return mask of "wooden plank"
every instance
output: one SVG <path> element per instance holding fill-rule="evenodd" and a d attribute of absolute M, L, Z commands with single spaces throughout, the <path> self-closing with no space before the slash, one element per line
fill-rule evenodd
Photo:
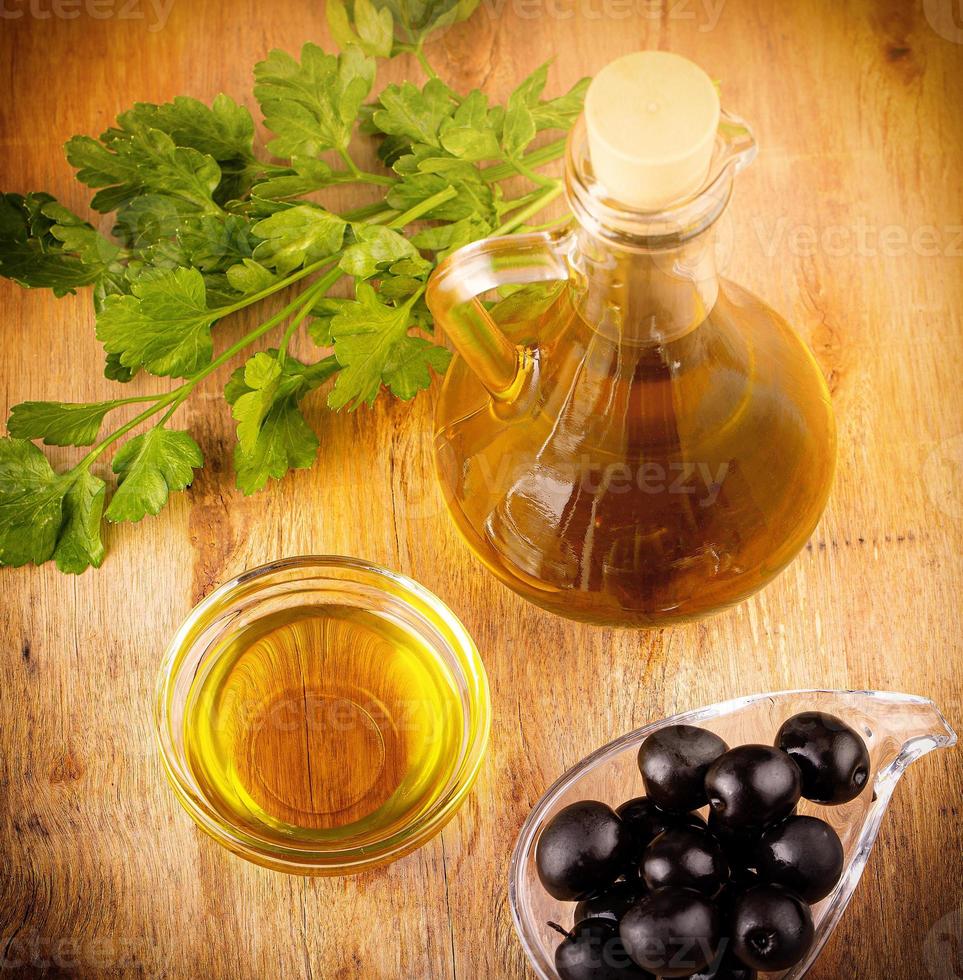
<path fill-rule="evenodd" d="M 832 501 L 811 545 L 779 580 L 750 602 L 700 624 L 644 634 L 571 625 L 527 606 L 481 570 L 456 537 L 434 485 L 429 451 L 433 395 L 337 418 L 310 406 L 323 440 L 318 465 L 251 499 L 236 492 L 228 465 L 232 428 L 214 377 L 184 415 L 213 465 L 159 518 L 111 531 L 104 569 L 71 580 L 48 568 L 0 571 L 0 951 L 52 960 L 59 944 L 63 971 L 85 976 L 523 977 L 527 971 L 507 915 L 506 872 L 512 842 L 533 801 L 558 774 L 604 741 L 664 714 L 752 691 L 816 685 L 898 688 L 932 696 L 958 725 L 961 719 L 961 407 L 963 289 L 960 92 L 963 47 L 944 20 L 935 29 L 920 6 L 899 0 L 655 2 L 488 0 L 470 25 L 450 30 L 430 54 L 458 88 L 481 87 L 502 98 L 522 74 L 553 54 L 550 89 L 558 91 L 620 54 L 642 47 L 672 48 L 697 60 L 722 81 L 725 104 L 753 122 L 763 150 L 742 178 L 723 228 L 726 274 L 764 296 L 806 334 L 830 379 L 840 422 L 840 468 Z M 149 710 L 157 664 L 170 635 L 195 601 L 216 583 L 254 563 L 305 552 L 353 553 L 410 574 L 447 600 L 477 639 L 490 671 L 496 705 L 492 747 L 476 791 L 440 839 L 388 869 L 351 880 L 299 880 L 247 866 L 199 835 L 168 792 L 152 747 Z M 144 3 L 137 19 L 82 3 L 74 19 L 29 13 L 67 9 L 40 1 L 8 5 L 0 36 L 8 95 L 0 107 L 0 185 L 9 190 L 47 189 L 75 208 L 85 203 L 59 148 L 72 133 L 100 133 L 132 101 L 228 93 L 250 101 L 250 67 L 272 47 L 295 51 L 304 39 L 326 40 L 322 3 L 175 0 L 163 25 Z M 952 978 L 952 924 L 938 923 L 961 906 L 961 767 L 955 753 L 923 761 L 900 786 L 863 883 L 812 977 L 925 977 L 924 944 L 945 952 L 932 976 Z M 0 409 L 37 396 L 90 401 L 107 395 L 87 297 L 59 300 L 2 283 Z M 416 65 L 401 60 L 381 75 L 419 77 Z"/>

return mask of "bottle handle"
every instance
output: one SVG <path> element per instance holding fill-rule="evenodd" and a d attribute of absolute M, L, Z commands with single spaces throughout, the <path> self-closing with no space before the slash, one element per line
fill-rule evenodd
<path fill-rule="evenodd" d="M 569 271 L 565 256 L 565 244 L 569 236 L 565 231 L 553 233 L 537 233 L 490 238 L 461 248 L 450 256 L 438 267 L 429 281 L 426 300 L 435 320 L 443 329 L 467 364 L 494 398 L 508 401 L 517 393 L 520 378 L 525 375 L 530 359 L 529 351 L 509 341 L 478 298 L 484 293 L 499 286 L 528 284 L 569 279 Z"/>

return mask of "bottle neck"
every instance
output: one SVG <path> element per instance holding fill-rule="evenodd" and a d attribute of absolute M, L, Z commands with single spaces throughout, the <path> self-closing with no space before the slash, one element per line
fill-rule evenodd
<path fill-rule="evenodd" d="M 755 157 L 755 143 L 750 129 L 739 119 L 723 111 L 709 172 L 702 187 L 691 195 L 658 211 L 641 211 L 614 200 L 594 174 L 582 119 L 570 134 L 566 159 L 566 195 L 576 221 L 569 256 L 576 306 L 588 324 L 617 343 L 665 344 L 694 330 L 708 317 L 720 293 L 715 258 L 714 226 L 726 208 L 731 195 L 734 175 Z"/>
<path fill-rule="evenodd" d="M 662 345 L 677 339 L 697 328 L 709 315 L 718 297 L 719 285 L 715 259 L 714 231 L 711 226 L 695 236 L 677 244 L 656 249 L 628 248 L 596 233 L 583 225 L 577 225 L 569 255 L 576 306 L 583 319 L 599 333 L 615 342 L 642 345 Z"/>

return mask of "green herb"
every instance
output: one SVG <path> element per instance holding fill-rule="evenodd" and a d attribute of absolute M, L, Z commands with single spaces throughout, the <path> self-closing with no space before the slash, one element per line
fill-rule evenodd
<path fill-rule="evenodd" d="M 545 100 L 546 65 L 521 84 L 504 106 L 491 106 L 480 90 L 460 97 L 439 78 L 424 53 L 426 37 L 471 15 L 479 0 L 349 0 L 327 4 L 331 30 L 343 50 L 338 56 L 306 43 L 298 59 L 276 50 L 255 68 L 254 93 L 271 137 L 266 160 L 254 150 L 254 120 L 246 107 L 221 94 L 209 105 L 184 96 L 164 105 L 137 104 L 97 139 L 77 135 L 66 144 L 67 159 L 93 193 L 96 227 L 43 193 L 0 194 L 0 274 L 27 287 L 49 288 L 59 297 L 92 286 L 97 336 L 106 350 L 105 376 L 126 384 L 142 372 L 180 380 L 166 392 L 80 404 L 33 400 L 13 407 L 0 447 L 0 565 L 55 560 L 61 571 L 79 573 L 103 562 L 102 521 L 138 521 L 161 510 L 171 494 L 189 486 L 204 457 L 191 435 L 170 426 L 171 417 L 204 379 L 234 358 L 244 357 L 223 391 L 238 429 L 234 460 L 238 488 L 249 494 L 316 460 L 318 437 L 301 412 L 303 399 L 333 379 L 326 401 L 332 410 L 370 405 L 383 392 L 408 400 L 448 367 L 450 353 L 430 339 L 432 322 L 424 300 L 426 281 L 440 259 L 473 239 L 531 228 L 530 220 L 559 194 L 560 182 L 537 171 L 561 156 L 564 138 L 531 149 L 539 132 L 568 129 L 581 109 L 585 81 L 560 98 Z M 425 84 L 388 85 L 372 99 L 377 59 L 413 54 L 427 75 Z M 257 328 L 217 353 L 219 321 L 253 306 L 272 307 Z M 379 199 L 345 214 L 326 206 L 326 190 L 348 184 L 366 186 Z M 72 467 L 57 473 L 34 440 L 53 446 L 91 447 Z M 383 167 L 372 173 L 358 166 L 350 149 L 359 132 L 376 141 Z M 289 344 L 302 331 L 321 349 L 314 364 L 289 355 Z M 92 467 L 114 447 L 112 491 Z M 328 295 L 345 277 L 352 283 L 352 299 Z M 262 339 L 274 333 L 274 346 L 262 347 Z"/>

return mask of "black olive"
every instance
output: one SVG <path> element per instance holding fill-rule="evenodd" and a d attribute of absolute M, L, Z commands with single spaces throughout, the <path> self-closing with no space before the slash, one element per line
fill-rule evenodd
<path fill-rule="evenodd" d="M 757 848 L 756 866 L 761 880 L 781 885 L 794 892 L 810 904 L 815 904 L 830 893 L 841 876 L 844 860 L 844 851 L 839 837 L 829 824 L 815 817 L 799 815 L 791 817 L 783 823 L 764 832 Z"/>
<path fill-rule="evenodd" d="M 713 814 L 720 827 L 740 831 L 758 831 L 785 818 L 794 810 L 801 794 L 801 779 L 799 768 L 787 754 L 771 746 L 750 744 L 738 747 L 727 752 L 711 766 L 706 776 L 705 784 Z"/>
<path fill-rule="evenodd" d="M 716 895 L 729 878 L 729 866 L 719 843 L 706 829 L 677 828 L 668 830 L 654 839 L 646 850 L 642 861 L 642 871 L 645 882 L 652 889 L 667 886 L 692 888 L 709 897 Z"/>
<path fill-rule="evenodd" d="M 647 794 L 658 806 L 672 811 L 683 812 L 699 809 L 707 803 L 704 782 L 708 767 L 728 749 L 726 743 L 716 735 L 704 729 L 686 725 L 673 725 L 655 731 L 646 738 L 639 750 L 638 763 Z"/>
<path fill-rule="evenodd" d="M 647 886 L 640 878 L 617 882 L 599 894 L 583 900 L 576 906 L 574 916 L 575 923 L 587 918 L 603 918 L 618 922 L 629 908 L 637 902 L 647 891 Z"/>
<path fill-rule="evenodd" d="M 655 980 L 650 973 L 633 962 L 626 951 L 615 922 L 605 919 L 589 918 L 578 922 L 556 949 L 555 956 L 556 970 L 561 980 Z"/>
<path fill-rule="evenodd" d="M 822 804 L 836 805 L 848 802 L 860 794 L 867 784 L 871 770 L 871 761 L 865 742 L 855 730 L 834 715 L 818 712 L 804 712 L 789 718 L 779 729 L 775 744 L 794 759 L 802 774 L 802 796 Z"/>
<path fill-rule="evenodd" d="M 707 821 L 699 814 L 694 812 L 680 814 L 663 810 L 647 797 L 638 797 L 622 804 L 615 810 L 630 832 L 640 859 L 644 850 L 653 839 L 666 830 L 684 827 L 705 830 Z"/>
<path fill-rule="evenodd" d="M 543 886 L 554 898 L 565 901 L 577 901 L 596 893 L 611 885 L 626 869 L 631 862 L 633 851 L 631 839 L 622 821 L 608 805 L 597 801 L 586 800 L 571 804 L 557 813 L 543 830 L 536 846 L 536 867 Z"/>
<path fill-rule="evenodd" d="M 716 905 L 699 892 L 687 888 L 665 887 L 650 892 L 625 914 L 619 928 L 626 950 L 635 962 L 663 978 L 687 977 L 710 964 L 716 956 L 721 938 L 719 914 Z"/>
<path fill-rule="evenodd" d="M 688 980 L 757 980 L 757 971 L 741 963 L 731 950 L 731 946 L 728 947 L 716 957 L 715 961 L 703 970 L 692 975 Z"/>
<path fill-rule="evenodd" d="M 733 951 L 740 961 L 759 971 L 770 972 L 785 970 L 797 964 L 808 952 L 813 942 L 814 928 L 809 908 L 799 896 L 777 885 L 762 884 L 752 887 L 735 900 L 733 911 L 732 926 Z"/>

